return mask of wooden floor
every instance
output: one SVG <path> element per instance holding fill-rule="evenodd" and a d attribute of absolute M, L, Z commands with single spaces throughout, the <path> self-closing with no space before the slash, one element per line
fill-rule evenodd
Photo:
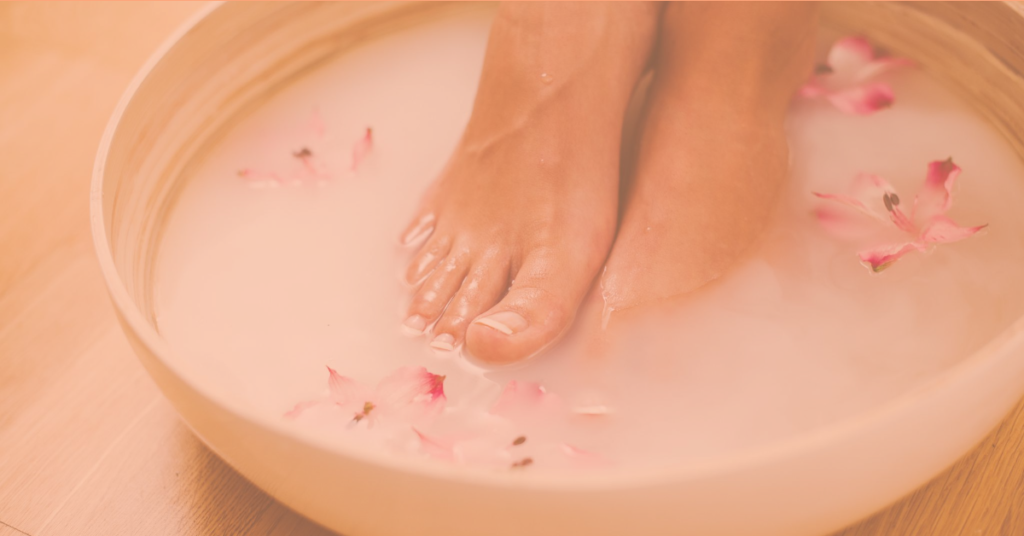
<path fill-rule="evenodd" d="M 316 535 L 329 533 L 297 515 L 253 487 L 200 444 L 178 418 L 135 359 L 116 322 L 93 252 L 88 225 L 88 187 L 93 159 L 105 123 L 130 78 L 154 48 L 199 5 L 182 3 L 23 4 L 0 3 L 0 536 L 97 535 Z M 1024 536 L 1024 414 L 1020 409 L 965 459 L 928 485 L 891 508 L 839 534 L 846 536 Z"/>

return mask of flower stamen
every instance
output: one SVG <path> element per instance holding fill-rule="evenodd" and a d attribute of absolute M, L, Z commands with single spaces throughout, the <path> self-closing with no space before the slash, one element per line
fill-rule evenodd
<path fill-rule="evenodd" d="M 368 417 L 370 413 L 376 407 L 371 401 L 365 401 L 362 412 L 356 413 L 353 419 L 356 422 L 360 422 L 364 418 Z"/>
<path fill-rule="evenodd" d="M 522 459 L 511 464 L 511 468 L 515 469 L 518 468 L 523 468 L 528 466 L 532 464 L 533 462 L 532 458 L 528 457 Z"/>

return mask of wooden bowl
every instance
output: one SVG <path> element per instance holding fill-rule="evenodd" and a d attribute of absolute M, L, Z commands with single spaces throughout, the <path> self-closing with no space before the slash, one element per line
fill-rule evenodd
<path fill-rule="evenodd" d="M 152 305 L 152 265 L 165 218 L 191 166 L 223 135 L 227 126 L 297 76 L 362 41 L 462 7 L 442 4 L 318 3 L 229 3 L 209 7 L 174 35 L 139 72 L 112 117 L 98 153 L 91 194 L 92 228 L 99 260 L 124 330 L 143 364 L 197 435 L 215 452 L 262 489 L 304 515 L 347 535 L 592 535 L 661 534 L 814 536 L 836 529 L 890 503 L 950 465 L 990 431 L 1024 394 L 1024 322 L 1020 321 L 981 350 L 938 375 L 925 387 L 903 394 L 883 406 L 787 440 L 698 464 L 683 463 L 627 474 L 513 476 L 419 463 L 380 453 L 371 454 L 292 435 L 279 421 L 253 411 L 232 394 L 231 376 L 173 351 L 156 331 Z M 976 106 L 1024 157 L 1024 10 L 1013 3 L 929 4 L 857 3 L 824 5 L 824 23 L 848 33 L 862 33 L 897 54 L 910 57 Z"/>

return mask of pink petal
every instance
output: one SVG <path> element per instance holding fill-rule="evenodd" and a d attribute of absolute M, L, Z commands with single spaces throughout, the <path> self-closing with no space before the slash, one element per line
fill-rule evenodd
<path fill-rule="evenodd" d="M 314 164 L 312 154 L 308 152 L 308 149 L 304 149 L 302 153 L 293 153 L 294 157 L 300 160 L 304 168 L 305 172 L 311 175 L 317 175 L 317 170 Z"/>
<path fill-rule="evenodd" d="M 318 109 L 314 109 L 311 115 L 309 123 L 309 128 L 317 138 L 323 138 L 326 133 L 326 125 Z"/>
<path fill-rule="evenodd" d="M 426 454 L 434 458 L 449 461 L 454 459 L 454 443 L 438 437 L 428 435 L 413 427 L 412 430 L 418 437 L 420 441 L 421 450 Z"/>
<path fill-rule="evenodd" d="M 300 161 L 302 165 L 302 170 L 295 174 L 298 183 L 307 180 L 327 180 L 331 178 L 331 174 L 321 160 L 307 147 L 302 147 L 302 149 L 297 151 L 293 151 L 292 156 Z"/>
<path fill-rule="evenodd" d="M 565 443 L 559 445 L 560 450 L 567 456 L 572 458 L 576 458 L 597 457 L 598 455 L 593 453 Z"/>
<path fill-rule="evenodd" d="M 310 408 L 321 404 L 325 401 L 322 400 L 311 400 L 309 401 L 301 402 L 297 404 L 290 410 L 284 414 L 284 417 L 289 418 L 294 418 L 298 417 L 301 413 Z"/>
<path fill-rule="evenodd" d="M 969 237 L 975 234 L 987 226 L 987 224 L 973 227 L 961 227 L 948 217 L 944 216 L 936 216 L 930 221 L 928 226 L 924 230 L 921 236 L 921 240 L 926 243 L 947 243 L 959 241 Z"/>
<path fill-rule="evenodd" d="M 853 194 L 868 210 L 873 217 L 882 221 L 890 221 L 899 229 L 910 234 L 917 235 L 917 229 L 912 220 L 902 211 L 900 199 L 892 185 L 882 177 L 878 175 L 862 173 L 855 177 L 852 188 Z M 889 202 L 885 202 L 888 196 Z"/>
<path fill-rule="evenodd" d="M 443 388 L 444 376 L 429 373 L 424 367 L 415 367 L 409 366 L 400 368 L 380 382 L 377 387 L 376 398 L 381 404 L 391 408 L 401 408 L 414 405 L 426 408 L 443 407 L 446 400 Z"/>
<path fill-rule="evenodd" d="M 892 102 L 891 89 L 886 96 L 887 85 L 883 90 L 875 88 L 866 93 L 861 85 L 891 70 L 914 64 L 907 59 L 887 57 L 876 58 L 870 42 L 861 37 L 847 37 L 837 41 L 830 50 L 826 65 L 822 66 L 805 85 L 800 88 L 798 94 L 804 98 L 827 97 L 837 97 L 833 104 L 846 113 L 862 115 L 890 105 Z M 860 95 L 842 94 L 859 89 Z"/>
<path fill-rule="evenodd" d="M 359 140 L 354 146 L 352 152 L 352 157 L 351 170 L 355 171 L 363 160 L 369 153 L 373 147 L 372 128 L 367 127 L 364 137 Z"/>
<path fill-rule="evenodd" d="M 591 469 L 602 466 L 607 466 L 611 463 L 609 459 L 602 455 L 582 449 L 566 443 L 557 444 L 558 449 L 565 457 L 568 461 L 571 467 L 575 467 L 581 469 Z"/>
<path fill-rule="evenodd" d="M 961 170 L 950 158 L 943 161 L 934 161 L 929 164 L 924 187 L 915 199 L 915 217 L 922 221 L 929 220 L 938 215 L 943 214 L 948 211 L 952 203 L 952 191 L 956 180 Z"/>
<path fill-rule="evenodd" d="M 901 201 L 894 189 L 883 177 L 871 174 L 860 174 L 854 180 L 850 195 L 812 193 L 820 198 L 833 201 L 839 205 L 851 208 L 880 222 L 891 222 L 897 229 L 916 237 L 919 231 L 913 220 L 902 209 Z M 868 230 L 866 222 L 859 222 L 855 219 L 843 214 L 834 208 L 822 207 L 817 212 L 819 222 L 835 234 L 851 238 L 857 235 L 865 234 Z"/>
<path fill-rule="evenodd" d="M 564 407 L 560 398 L 556 395 L 546 392 L 540 384 L 531 382 L 520 383 L 514 380 L 510 380 L 494 405 L 490 413 L 508 418 L 513 418 L 527 416 L 536 416 L 540 414 L 548 414 L 553 417 L 564 412 Z"/>
<path fill-rule="evenodd" d="M 244 168 L 237 172 L 238 176 L 250 184 L 269 183 L 285 184 L 286 180 L 276 173 L 269 173 L 258 171 L 248 168 Z"/>
<path fill-rule="evenodd" d="M 335 370 L 328 366 L 329 373 L 328 386 L 330 397 L 335 404 L 342 405 L 346 405 L 354 403 L 361 404 L 367 401 L 371 398 L 369 390 L 366 386 L 347 377 L 338 374 Z"/>
<path fill-rule="evenodd" d="M 874 272 L 877 273 L 882 271 L 890 266 L 900 258 L 906 254 L 916 250 L 921 252 L 925 249 L 923 245 L 915 242 L 909 242 L 909 243 L 890 245 L 862 251 L 858 253 L 860 260 Z"/>
<path fill-rule="evenodd" d="M 912 219 L 905 214 L 899 207 L 894 207 L 890 212 L 891 221 L 901 230 L 910 234 L 917 234 L 918 230 Z"/>
<path fill-rule="evenodd" d="M 853 79 L 854 83 L 858 83 L 870 80 L 888 72 L 896 69 L 913 66 L 914 64 L 911 60 L 903 58 L 885 57 L 876 59 L 856 72 Z"/>
<path fill-rule="evenodd" d="M 852 188 L 852 194 L 866 203 L 884 209 L 882 198 L 886 194 L 891 194 L 895 193 L 895 189 L 889 182 L 879 175 L 864 173 L 860 173 L 853 179 Z"/>
<path fill-rule="evenodd" d="M 815 209 L 815 215 L 822 226 L 830 233 L 841 238 L 850 239 L 862 238 L 878 230 L 880 224 L 874 219 L 869 219 L 859 213 L 853 213 L 849 210 L 838 209 L 831 206 L 822 206 Z"/>
<path fill-rule="evenodd" d="M 850 115 L 868 115 L 891 106 L 894 100 L 893 92 L 887 84 L 881 82 L 857 86 L 828 94 L 826 98 L 839 110 Z"/>
<path fill-rule="evenodd" d="M 833 201 L 852 208 L 882 223 L 891 221 L 891 216 L 888 209 L 885 205 L 884 198 L 896 194 L 895 190 L 885 179 L 878 175 L 862 173 L 857 175 L 853 180 L 849 195 L 812 193 L 819 198 Z"/>
<path fill-rule="evenodd" d="M 478 466 L 507 467 L 512 457 L 512 451 L 519 448 L 512 445 L 512 440 L 498 428 L 491 428 L 485 427 L 474 430 L 464 430 L 455 435 L 446 435 L 428 434 L 413 426 L 413 430 L 419 438 L 421 451 L 433 458 Z"/>
<path fill-rule="evenodd" d="M 812 192 L 812 194 L 819 198 L 836 202 L 854 209 L 864 214 L 876 219 L 879 219 L 877 214 L 872 211 L 861 201 L 853 196 L 838 194 L 825 194 L 817 192 Z"/>
<path fill-rule="evenodd" d="M 824 96 L 828 94 L 828 92 L 820 83 L 817 77 L 812 77 L 812 79 L 799 88 L 798 93 L 799 96 L 805 98 L 815 98 Z"/>
<path fill-rule="evenodd" d="M 844 76 L 849 76 L 859 71 L 868 65 L 875 57 L 874 51 L 871 45 L 864 37 L 853 36 L 837 40 L 832 46 L 828 54 L 827 63 L 835 73 Z"/>

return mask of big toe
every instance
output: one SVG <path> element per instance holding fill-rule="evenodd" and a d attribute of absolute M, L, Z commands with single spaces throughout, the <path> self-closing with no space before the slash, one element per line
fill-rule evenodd
<path fill-rule="evenodd" d="M 571 323 L 580 301 L 590 285 L 592 277 L 581 276 L 578 270 L 564 270 L 570 265 L 537 257 L 527 262 L 515 277 L 513 284 L 504 298 L 492 308 L 479 316 L 472 322 L 466 333 L 466 349 L 471 356 L 486 362 L 500 364 L 516 362 L 536 354 L 557 340 Z"/>

